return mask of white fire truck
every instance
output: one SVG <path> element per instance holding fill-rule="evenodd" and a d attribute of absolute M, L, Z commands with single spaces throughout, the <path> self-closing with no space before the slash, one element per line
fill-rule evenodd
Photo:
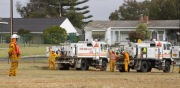
<path fill-rule="evenodd" d="M 126 48 L 125 46 L 123 47 L 124 51 L 128 52 L 130 59 L 129 70 L 130 68 L 137 71 L 138 72 L 150 72 L 152 68 L 157 68 L 155 69 L 163 70 L 163 72 L 170 72 L 170 65 L 171 65 L 173 60 L 171 56 L 172 51 L 171 50 L 172 47 L 170 43 L 165 41 L 150 41 L 152 42 L 140 43 L 132 43 L 128 46 Z M 118 59 L 116 62 L 116 67 L 120 72 L 124 72 L 124 60 L 122 59 Z M 145 47 L 146 51 L 144 54 L 143 50 Z M 159 44 L 161 46 L 156 46 Z M 122 50 L 122 47 L 121 48 Z"/>
<path fill-rule="evenodd" d="M 106 70 L 107 66 L 108 61 L 109 63 L 108 52 L 108 45 L 104 42 L 98 42 L 92 41 L 92 43 L 85 42 L 81 41 L 83 42 L 73 43 L 71 43 L 60 46 L 52 46 L 52 49 L 56 49 L 54 50 L 62 54 L 62 56 L 61 57 L 57 59 L 56 63 L 57 63 L 59 69 L 62 70 L 69 70 L 70 66 L 72 68 L 76 68 L 76 70 L 88 70 L 90 65 L 91 66 L 102 70 Z"/>

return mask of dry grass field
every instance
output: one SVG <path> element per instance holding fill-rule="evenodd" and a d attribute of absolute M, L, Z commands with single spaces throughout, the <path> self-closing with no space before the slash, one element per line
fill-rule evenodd
<path fill-rule="evenodd" d="M 48 70 L 47 66 L 48 66 L 47 58 L 42 59 L 38 58 L 30 58 L 28 59 L 24 58 L 19 62 L 19 66 L 18 73 L 16 77 L 9 77 L 8 74 L 10 66 L 10 64 L 8 64 L 6 59 L 8 50 L 6 47 L 7 45 L 2 46 L 4 45 L 1 44 L 0 55 L 0 88 L 180 88 L 180 75 L 177 70 L 177 68 L 176 67 L 174 73 L 164 73 L 161 71 L 155 69 L 154 68 L 152 72 L 148 73 L 137 73 L 136 71 L 132 71 L 128 73 L 120 73 L 120 72 L 116 70 L 115 72 L 109 72 L 109 67 L 107 71 L 99 71 L 93 68 L 89 68 L 91 69 L 87 71 L 77 71 L 73 69 L 67 70 L 69 71 L 61 70 Z M 22 55 L 23 56 L 39 55 L 43 55 L 47 52 L 45 52 L 45 47 L 48 45 L 44 46 L 32 47 L 24 47 L 21 45 L 20 47 Z M 4 59 L 1 58 L 6 58 Z"/>
<path fill-rule="evenodd" d="M 177 68 L 174 73 L 164 73 L 160 71 L 153 69 L 153 71 L 149 73 L 138 73 L 134 71 L 132 71 L 128 73 L 121 73 L 118 71 L 113 72 L 109 72 L 109 68 L 107 71 L 99 71 L 95 69 L 91 68 L 90 69 L 89 71 L 77 71 L 73 69 L 67 70 L 69 71 L 61 70 L 48 70 L 47 67 L 47 62 L 44 58 L 44 60 L 38 60 L 34 63 L 30 61 L 29 62 L 22 60 L 21 61 L 20 60 L 18 73 L 16 77 L 9 77 L 8 74 L 9 69 L 10 65 L 6 62 L 0 62 L 0 88 L 180 88 L 180 75 L 177 71 Z"/>

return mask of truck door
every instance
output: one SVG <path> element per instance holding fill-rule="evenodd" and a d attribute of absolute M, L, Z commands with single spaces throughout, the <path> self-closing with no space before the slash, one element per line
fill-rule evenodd
<path fill-rule="evenodd" d="M 95 53 L 95 59 L 99 59 L 100 55 L 100 46 L 99 45 L 101 44 L 97 43 L 98 45 L 98 47 L 94 47 Z"/>
<path fill-rule="evenodd" d="M 161 57 L 166 58 L 170 58 L 170 51 L 171 45 L 169 44 L 165 44 L 167 43 L 163 44 L 163 55 L 162 53 L 163 56 Z"/>
<path fill-rule="evenodd" d="M 101 44 L 100 49 L 100 57 L 107 57 L 108 49 L 107 44 Z"/>

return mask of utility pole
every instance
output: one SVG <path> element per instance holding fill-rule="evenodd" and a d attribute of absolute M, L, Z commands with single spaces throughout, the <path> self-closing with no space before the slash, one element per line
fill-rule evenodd
<path fill-rule="evenodd" d="M 10 0 L 10 12 L 11 24 L 11 29 L 10 33 L 12 36 L 13 32 L 13 0 Z"/>
<path fill-rule="evenodd" d="M 11 28 L 10 33 L 12 37 L 13 34 L 13 0 L 10 0 L 10 14 L 11 24 Z M 10 62 L 10 58 L 8 58 L 8 65 Z M 10 39 L 11 41 L 11 38 Z"/>
<path fill-rule="evenodd" d="M 179 29 L 180 31 L 180 5 L 178 3 L 180 3 L 180 0 L 177 0 L 177 16 L 179 21 Z M 180 37 L 180 33 L 179 32 L 180 32 L 179 30 L 178 33 L 177 32 L 178 36 L 178 40 L 180 40 L 179 37 L 180 39 L 179 35 Z M 180 42 L 179 45 L 180 47 Z"/>

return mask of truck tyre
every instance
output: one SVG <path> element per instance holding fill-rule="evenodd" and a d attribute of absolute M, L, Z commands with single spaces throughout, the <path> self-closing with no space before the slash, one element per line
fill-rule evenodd
<path fill-rule="evenodd" d="M 147 62 L 146 61 L 142 61 L 141 64 L 140 72 L 147 72 L 149 67 L 148 66 Z"/>
<path fill-rule="evenodd" d="M 165 66 L 163 72 L 168 73 L 170 72 L 170 64 L 167 60 L 165 63 Z"/>
<path fill-rule="evenodd" d="M 82 70 L 80 68 L 76 68 L 76 70 Z"/>
<path fill-rule="evenodd" d="M 147 72 L 151 72 L 152 68 L 150 66 L 147 71 Z"/>
<path fill-rule="evenodd" d="M 64 70 L 69 70 L 69 64 L 64 64 Z"/>
<path fill-rule="evenodd" d="M 141 70 L 137 70 L 137 72 L 141 72 Z"/>
<path fill-rule="evenodd" d="M 86 70 L 89 70 L 89 66 L 88 67 L 87 65 Z"/>
<path fill-rule="evenodd" d="M 64 68 L 64 64 L 61 63 L 61 66 L 63 67 L 59 67 L 59 70 L 66 70 Z"/>
<path fill-rule="evenodd" d="M 122 68 L 118 70 L 120 71 L 118 72 L 125 72 L 125 70 L 124 65 L 119 66 Z"/>
<path fill-rule="evenodd" d="M 86 70 L 87 68 L 87 64 L 86 60 L 82 60 L 81 63 L 81 68 L 79 69 L 83 70 Z"/>
<path fill-rule="evenodd" d="M 107 63 L 104 59 L 102 62 L 101 72 L 102 71 L 106 71 L 107 67 Z"/>
<path fill-rule="evenodd" d="M 62 70 L 69 70 L 69 64 L 62 64 L 63 67 L 58 69 Z"/>

